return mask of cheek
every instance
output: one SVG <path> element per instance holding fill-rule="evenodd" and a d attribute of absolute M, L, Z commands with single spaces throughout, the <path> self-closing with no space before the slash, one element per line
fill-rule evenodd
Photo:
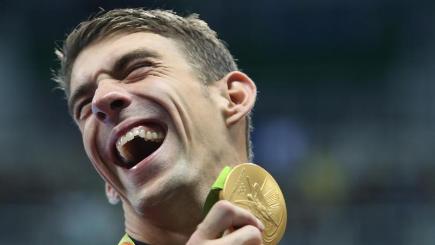
<path fill-rule="evenodd" d="M 201 127 L 209 130 L 216 131 L 216 130 L 221 131 L 223 126 L 224 122 L 222 115 L 223 115 L 217 106 L 213 102 L 206 98 L 207 99 L 202 99 L 197 101 L 190 105 L 191 106 L 190 110 L 195 118 L 196 120 L 195 125 L 201 125 Z"/>
<path fill-rule="evenodd" d="M 88 155 L 89 158 L 93 157 L 92 156 L 92 147 L 93 137 L 95 130 L 92 126 L 91 120 L 88 120 L 81 124 L 80 129 L 81 129 L 83 145 L 85 150 Z"/>
<path fill-rule="evenodd" d="M 106 163 L 105 165 L 106 160 L 99 154 L 102 152 L 103 146 L 99 146 L 96 142 L 105 142 L 105 140 L 101 141 L 96 137 L 103 137 L 99 133 L 99 131 L 92 122 L 88 122 L 85 126 L 82 131 L 83 143 L 85 151 L 93 166 L 96 170 L 102 179 L 106 181 L 112 185 L 118 192 L 120 191 L 119 187 L 120 185 L 118 180 L 116 177 L 116 170 L 110 168 Z"/>
<path fill-rule="evenodd" d="M 219 115 L 217 106 L 211 99 L 207 93 L 204 88 L 198 87 L 194 87 L 190 89 L 186 88 L 179 92 L 178 97 L 180 100 L 179 102 L 185 107 L 192 116 L 199 117 L 203 119 L 207 119 L 211 117 L 215 118 L 218 113 Z"/>
<path fill-rule="evenodd" d="M 98 145 L 97 141 L 98 142 L 106 142 L 104 141 L 99 141 L 97 137 L 98 137 L 98 131 L 91 119 L 87 120 L 83 127 L 81 131 L 82 133 L 83 143 L 84 149 L 88 157 L 93 165 L 100 174 L 104 171 L 103 160 L 98 152 L 102 152 L 102 147 Z"/>

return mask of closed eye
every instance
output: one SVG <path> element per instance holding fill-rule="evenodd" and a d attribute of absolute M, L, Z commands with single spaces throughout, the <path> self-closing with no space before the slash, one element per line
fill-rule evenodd
<path fill-rule="evenodd" d="M 154 65 L 153 63 L 149 61 L 145 61 L 145 62 L 140 63 L 132 66 L 128 71 L 124 77 L 124 80 L 130 81 L 134 81 L 142 78 L 145 77 Z"/>
<path fill-rule="evenodd" d="M 91 106 L 92 98 L 90 98 L 83 100 L 77 107 L 76 105 L 75 113 L 74 113 L 76 120 L 80 121 L 84 119 L 91 111 Z"/>

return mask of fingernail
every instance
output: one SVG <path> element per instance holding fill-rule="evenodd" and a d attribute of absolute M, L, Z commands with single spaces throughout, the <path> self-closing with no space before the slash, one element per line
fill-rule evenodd
<path fill-rule="evenodd" d="M 260 226 L 259 228 L 260 228 L 262 232 L 265 228 L 264 224 L 261 222 L 262 221 L 258 219 L 258 222 Z"/>

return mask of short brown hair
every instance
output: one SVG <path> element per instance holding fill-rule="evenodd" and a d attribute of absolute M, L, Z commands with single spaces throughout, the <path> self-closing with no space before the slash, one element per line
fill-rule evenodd
<path fill-rule="evenodd" d="M 140 8 L 133 9 L 116 9 L 109 11 L 102 11 L 89 19 L 79 24 L 67 37 L 63 43 L 61 48 L 54 50 L 60 62 L 60 66 L 54 73 L 53 79 L 65 93 L 66 97 L 69 97 L 71 72 L 74 61 L 82 50 L 91 44 L 113 35 L 126 33 L 145 32 L 150 32 L 176 40 L 181 46 L 182 50 L 190 64 L 196 72 L 200 80 L 205 84 L 219 80 L 232 71 L 238 70 L 236 62 L 223 41 L 218 38 L 216 32 L 209 28 L 208 24 L 197 17 L 199 15 L 193 14 L 183 18 L 174 12 L 169 10 L 147 10 Z M 250 115 L 248 115 L 246 122 L 246 149 L 248 153 L 248 158 L 250 161 L 253 155 L 250 134 L 252 128 Z"/>
<path fill-rule="evenodd" d="M 133 9 L 116 9 L 106 12 L 102 11 L 88 20 L 81 23 L 68 35 L 61 48 L 56 50 L 56 54 L 60 62 L 60 67 L 54 75 L 54 80 L 58 83 L 59 87 L 65 91 L 67 98 L 69 95 L 69 87 L 71 71 L 74 61 L 82 50 L 92 43 L 112 35 L 123 33 L 148 32 L 155 33 L 176 40 L 181 46 L 187 59 L 197 73 L 202 82 L 207 83 L 218 80 L 225 76 L 228 72 L 234 71 L 238 69 L 234 59 L 225 45 L 222 40 L 218 39 L 216 33 L 208 27 L 207 23 L 199 19 L 197 14 L 193 14 L 186 17 L 182 17 L 169 10 L 146 10 L 139 8 Z"/>

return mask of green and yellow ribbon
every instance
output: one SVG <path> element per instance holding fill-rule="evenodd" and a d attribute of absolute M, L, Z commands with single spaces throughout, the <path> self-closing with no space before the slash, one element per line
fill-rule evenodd
<path fill-rule="evenodd" d="M 135 244 L 130 237 L 126 234 L 122 237 L 122 238 L 118 244 L 119 245 L 135 245 Z"/>
<path fill-rule="evenodd" d="M 203 213 L 204 217 L 206 216 L 215 203 L 219 201 L 219 192 L 223 189 L 225 182 L 226 179 L 231 170 L 231 167 L 227 166 L 220 172 L 220 173 L 218 177 L 212 186 L 210 191 L 206 199 L 203 209 Z"/>

